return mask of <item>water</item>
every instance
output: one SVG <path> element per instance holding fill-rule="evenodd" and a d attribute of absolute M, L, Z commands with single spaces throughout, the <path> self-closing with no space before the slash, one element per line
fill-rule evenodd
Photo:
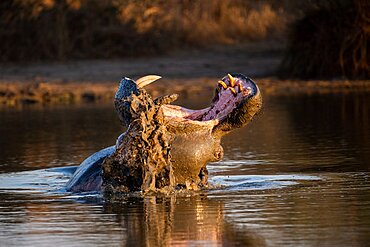
<path fill-rule="evenodd" d="M 107 203 L 99 194 L 71 194 L 63 192 L 63 187 L 73 170 L 84 158 L 97 150 L 113 144 L 122 130 L 111 105 L 89 105 L 69 107 L 31 107 L 20 110 L 0 110 L 0 246 L 164 246 L 168 245 L 189 246 L 370 246 L 370 94 L 332 94 L 321 95 L 265 96 L 265 110 L 247 127 L 232 133 L 223 140 L 225 155 L 223 161 L 209 164 L 210 180 L 217 187 L 211 190 L 165 197 L 130 195 L 120 201 Z M 179 103 L 192 107 L 206 106 L 209 98 L 197 95 L 183 100 Z"/>

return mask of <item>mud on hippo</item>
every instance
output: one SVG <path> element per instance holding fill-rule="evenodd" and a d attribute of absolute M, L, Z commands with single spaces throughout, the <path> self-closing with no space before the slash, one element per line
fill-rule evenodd
<path fill-rule="evenodd" d="M 229 74 L 217 83 L 214 96 L 209 107 L 199 110 L 193 110 L 171 104 L 179 96 L 175 94 L 164 96 L 154 99 L 145 91 L 145 86 L 161 78 L 157 76 L 146 76 L 135 81 L 128 78 L 122 78 L 115 96 L 115 109 L 122 124 L 127 130 L 117 138 L 116 145 L 104 149 L 92 155 L 83 161 L 67 184 L 67 190 L 72 192 L 99 191 L 107 193 L 140 191 L 144 193 L 151 191 L 169 191 L 179 189 L 185 189 L 196 190 L 207 187 L 208 172 L 206 166 L 208 162 L 219 161 L 223 156 L 223 149 L 221 145 L 221 138 L 231 131 L 246 125 L 262 107 L 262 97 L 256 84 L 249 78 L 241 74 Z"/>

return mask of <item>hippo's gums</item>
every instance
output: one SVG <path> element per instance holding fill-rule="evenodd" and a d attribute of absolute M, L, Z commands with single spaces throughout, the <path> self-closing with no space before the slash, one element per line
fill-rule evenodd
<path fill-rule="evenodd" d="M 261 108 L 262 104 L 262 99 L 258 88 L 252 80 L 241 74 L 229 74 L 219 81 L 210 107 L 199 110 L 190 110 L 170 103 L 177 99 L 177 95 L 173 94 L 154 99 L 145 91 L 144 86 L 160 78 L 159 76 L 147 76 L 134 81 L 128 78 L 122 78 L 115 97 L 115 107 L 122 124 L 128 129 L 116 140 L 116 145 L 102 150 L 89 157 L 81 164 L 67 184 L 67 190 L 73 192 L 96 191 L 102 191 L 106 193 L 140 191 L 144 192 L 153 191 L 165 191 L 183 188 L 194 190 L 207 186 L 208 172 L 206 166 L 208 162 L 217 161 L 223 157 L 223 149 L 220 144 L 221 138 L 232 130 L 246 125 Z"/>

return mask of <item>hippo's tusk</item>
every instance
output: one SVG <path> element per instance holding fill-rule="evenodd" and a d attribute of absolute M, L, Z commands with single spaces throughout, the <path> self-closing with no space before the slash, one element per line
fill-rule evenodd
<path fill-rule="evenodd" d="M 148 75 L 143 77 L 142 77 L 136 80 L 136 83 L 139 88 L 142 88 L 148 85 L 157 80 L 161 79 L 163 77 L 156 75 Z"/>

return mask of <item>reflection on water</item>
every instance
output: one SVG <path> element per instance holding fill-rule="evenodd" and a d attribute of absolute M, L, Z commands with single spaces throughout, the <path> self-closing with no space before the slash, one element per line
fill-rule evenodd
<path fill-rule="evenodd" d="M 53 167 L 77 165 L 87 156 L 99 149 L 112 144 L 122 130 L 111 105 L 94 105 L 40 109 L 0 110 L 0 246 L 48 246 L 52 245 L 75 246 L 131 246 L 135 245 L 158 246 L 174 245 L 179 246 L 287 246 L 366 246 L 370 240 L 370 94 L 337 94 L 329 95 L 265 96 L 265 107 L 262 114 L 248 127 L 231 133 L 223 142 L 225 157 L 223 161 L 209 164 L 210 179 L 215 188 L 201 193 L 183 194 L 164 197 L 131 195 L 116 202 L 107 202 L 98 194 L 73 195 L 63 192 L 63 186 L 70 176 L 71 169 L 49 169 Z M 196 97 L 179 102 L 189 106 L 201 107 L 207 105 L 208 97 Z"/>
<path fill-rule="evenodd" d="M 223 201 L 211 199 L 201 195 L 196 195 L 188 197 L 171 197 L 161 198 L 150 196 L 143 199 L 129 198 L 121 204 L 106 204 L 103 209 L 104 213 L 109 213 L 117 215 L 116 221 L 125 229 L 124 236 L 127 238 L 122 242 L 128 246 L 132 246 L 137 243 L 137 239 L 141 239 L 143 244 L 147 246 L 192 246 L 196 245 L 201 246 L 206 244 L 210 246 L 216 246 L 222 244 L 232 243 L 232 245 L 249 246 L 265 246 L 264 239 L 255 234 L 247 231 L 240 232 L 226 221 L 223 209 L 224 205 Z M 234 236 L 239 234 L 241 235 L 238 239 Z"/>
<path fill-rule="evenodd" d="M 89 105 L 81 107 L 64 107 L 40 109 L 25 109 L 20 111 L 13 109 L 0 111 L 0 132 L 2 137 L 0 139 L 0 172 L 15 171 L 69 165 L 78 165 L 81 160 L 97 150 L 114 144 L 117 137 L 122 129 L 119 125 L 113 106 L 109 104 L 104 106 L 96 105 Z"/>

